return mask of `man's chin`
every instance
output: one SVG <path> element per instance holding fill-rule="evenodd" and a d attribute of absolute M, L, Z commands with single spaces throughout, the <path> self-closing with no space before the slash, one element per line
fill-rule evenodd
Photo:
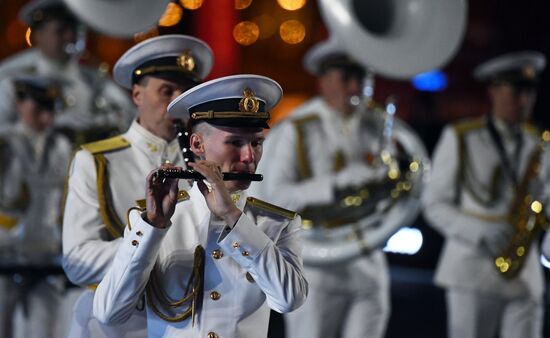
<path fill-rule="evenodd" d="M 248 189 L 251 183 L 251 181 L 245 181 L 239 180 L 241 181 L 227 181 L 228 184 L 226 185 L 228 189 L 231 193 Z"/>

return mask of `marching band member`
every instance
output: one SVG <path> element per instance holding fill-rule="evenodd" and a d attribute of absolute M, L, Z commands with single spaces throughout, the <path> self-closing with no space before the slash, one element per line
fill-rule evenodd
<path fill-rule="evenodd" d="M 58 336 L 56 323 L 63 322 L 58 314 L 62 305 L 64 278 L 42 273 L 41 268 L 48 269 L 55 266 L 61 250 L 61 206 L 65 176 L 71 153 L 70 142 L 63 136 L 51 130 L 55 112 L 61 107 L 61 89 L 59 81 L 43 76 L 18 76 L 14 81 L 16 96 L 15 106 L 19 116 L 18 122 L 10 129 L 0 133 L 0 231 L 2 254 L 2 260 L 9 266 L 20 267 L 23 272 L 17 271 L 11 276 L 2 278 L 3 287 L 0 291 L 1 305 L 1 337 L 12 338 L 16 331 L 20 337 L 38 337 L 53 338 Z M 33 273 L 25 272 L 25 268 L 30 266 L 38 269 Z M 23 320 L 17 321 L 18 313 L 23 313 Z"/>
<path fill-rule="evenodd" d="M 477 66 L 473 76 L 489 85 L 487 90 L 492 110 L 484 117 L 455 123 L 445 128 L 434 152 L 431 180 L 427 184 L 424 197 L 425 206 L 424 214 L 433 227 L 445 236 L 446 240 L 436 273 L 435 283 L 446 289 L 449 338 L 483 338 L 499 336 L 503 338 L 522 337 L 542 337 L 544 284 L 539 252 L 535 238 L 531 249 L 522 244 L 513 250 L 514 254 L 525 258 L 521 265 L 514 265 L 502 258 L 505 248 L 514 243 L 518 225 L 525 220 L 512 220 L 522 214 L 521 206 L 542 186 L 537 167 L 544 156 L 539 150 L 540 138 L 533 126 L 527 124 L 536 98 L 537 80 L 545 65 L 545 57 L 537 52 L 518 52 L 500 56 Z"/>
<path fill-rule="evenodd" d="M 380 137 L 367 126 L 365 114 L 361 114 L 350 102 L 352 96 L 361 97 L 362 84 L 365 73 L 364 67 L 344 53 L 333 39 L 315 46 L 305 57 L 305 68 L 317 76 L 320 95 L 308 101 L 293 112 L 287 120 L 278 125 L 266 136 L 265 153 L 273 160 L 263 163 L 257 170 L 266 176 L 264 182 L 254 183 L 250 190 L 259 197 L 288 208 L 301 210 L 309 206 L 326 205 L 328 209 L 336 200 L 336 190 L 351 187 L 358 187 L 370 182 L 381 181 L 386 175 L 386 168 L 368 165 L 365 157 L 376 152 Z M 383 338 L 390 312 L 389 289 L 389 275 L 384 254 L 379 248 L 385 243 L 379 243 L 373 250 L 340 264 L 309 265 L 305 262 L 305 275 L 310 285 L 310 293 L 303 307 L 285 316 L 286 336 L 290 338 L 303 337 L 344 337 Z"/>
<path fill-rule="evenodd" d="M 201 40 L 185 35 L 166 35 L 149 39 L 138 44 L 129 50 L 119 59 L 114 68 L 114 77 L 118 84 L 132 91 L 132 97 L 139 114 L 126 133 L 115 137 L 84 145 L 76 155 L 70 167 L 63 225 L 63 264 L 66 274 L 73 283 L 84 286 L 94 285 L 101 281 L 109 268 L 122 239 L 127 210 L 146 197 L 140 189 L 144 179 L 151 170 L 166 162 L 184 167 L 184 161 L 173 126 L 173 120 L 166 112 L 168 104 L 180 94 L 201 82 L 209 73 L 213 64 L 212 50 Z M 136 313 L 132 320 L 121 326 L 102 326 L 108 337 L 146 337 L 145 312 L 135 310 L 135 306 L 132 311 Z M 91 318 L 93 291 L 90 289 L 84 293 L 77 303 L 71 337 L 82 337 L 88 324 L 97 325 Z M 186 182 L 180 181 L 180 189 L 188 189 Z"/>

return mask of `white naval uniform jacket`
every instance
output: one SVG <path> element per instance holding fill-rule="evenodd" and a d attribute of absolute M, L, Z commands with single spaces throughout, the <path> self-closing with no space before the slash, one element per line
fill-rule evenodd
<path fill-rule="evenodd" d="M 296 109 L 290 117 L 271 130 L 264 143 L 264 153 L 271 161 L 260 162 L 257 172 L 264 175 L 264 181 L 251 184 L 250 193 L 272 203 L 294 210 L 300 210 L 309 205 L 329 204 L 334 202 L 334 161 L 339 151 L 347 163 L 363 161 L 366 153 L 374 154 L 379 144 L 379 139 L 372 125 L 367 124 L 365 118 L 360 114 L 355 114 L 345 121 L 338 112 L 333 111 L 321 98 L 317 96 Z M 375 293 L 388 288 L 389 279 L 384 253 L 378 248 L 385 243 L 376 243 L 368 255 L 364 255 L 343 264 L 324 265 L 320 267 L 311 266 L 306 263 L 306 275 L 311 286 L 317 289 L 347 293 Z M 299 172 L 298 129 L 302 127 L 304 147 L 307 151 L 307 159 L 311 172 L 311 177 L 302 180 Z M 373 228 L 365 231 L 364 237 L 369 238 L 369 231 L 377 231 Z"/>
<path fill-rule="evenodd" d="M 61 135 L 48 132 L 38 133 L 27 128 L 22 123 L 18 123 L 6 133 L 0 134 L 0 138 L 4 143 L 0 157 L 0 211 L 5 217 L 12 218 L 16 226 L 11 230 L 11 234 L 5 234 L 6 245 L 10 245 L 19 254 L 25 255 L 27 261 L 38 264 L 52 264 L 52 258 L 60 253 L 60 219 L 64 182 L 71 152 L 71 147 L 68 141 Z"/>
<path fill-rule="evenodd" d="M 35 48 L 30 48 L 11 57 L 0 63 L 0 129 L 14 124 L 17 119 L 17 113 L 14 109 L 15 93 L 13 82 L 14 77 L 33 74 L 50 76 L 63 81 L 63 97 L 66 105 L 57 116 L 54 123 L 56 127 L 64 127 L 75 130 L 84 130 L 89 128 L 110 126 L 125 130 L 130 123 L 134 115 L 135 108 L 128 95 L 109 78 L 107 74 L 103 74 L 93 68 L 79 64 L 77 59 L 70 60 L 65 65 L 45 57 L 42 52 Z M 93 112 L 101 111 L 101 115 Z"/>
<path fill-rule="evenodd" d="M 184 165 L 183 159 L 177 140 L 167 142 L 151 133 L 134 121 L 119 143 L 120 147 L 110 151 L 99 152 L 104 158 L 106 173 L 102 183 L 98 184 L 98 160 L 90 151 L 85 149 L 77 152 L 71 165 L 68 181 L 68 188 L 63 221 L 63 267 L 69 279 L 77 285 L 87 286 L 99 283 L 103 278 L 111 264 L 122 238 L 128 209 L 137 205 L 137 201 L 145 198 L 145 185 L 147 174 L 167 161 L 180 166 Z M 82 301 L 83 307 L 74 314 L 78 317 L 92 315 L 91 298 L 89 302 Z M 136 320 L 136 332 L 141 328 L 145 336 L 145 314 L 141 311 L 142 320 Z M 186 181 L 180 180 L 180 189 L 187 190 L 189 187 Z M 178 207 L 174 216 L 175 222 L 180 218 L 180 211 Z M 92 144 L 102 144 L 101 141 Z M 127 327 L 120 330 L 127 331 Z"/>
<path fill-rule="evenodd" d="M 437 268 L 435 280 L 438 285 L 448 288 L 461 289 L 506 297 L 529 296 L 539 300 L 543 293 L 543 278 L 537 241 L 534 241 L 523 268 L 518 276 L 510 280 L 500 276 L 495 264 L 495 258 L 485 249 L 482 239 L 489 227 L 500 226 L 512 226 L 505 221 L 516 194 L 510 181 L 504 175 L 497 149 L 486 126 L 486 119 L 467 121 L 446 127 L 434 152 L 431 178 L 426 187 L 423 195 L 425 216 L 432 226 L 445 236 L 446 241 Z M 533 133 L 522 127 L 522 146 L 517 160 L 513 159 L 514 142 L 501 127 L 497 129 L 502 137 L 503 145 L 521 182 L 531 155 L 539 143 L 539 138 Z M 491 198 L 490 190 L 496 188 L 495 195 Z M 501 176 L 495 176 L 499 170 Z"/>
<path fill-rule="evenodd" d="M 270 308 L 279 312 L 289 312 L 301 305 L 307 294 L 307 283 L 302 274 L 301 248 L 298 233 L 301 221 L 299 216 L 286 216 L 262 207 L 257 207 L 247 199 L 244 192 L 237 196 L 236 204 L 243 212 L 233 229 L 229 229 L 221 220 L 206 212 L 201 221 L 191 212 L 186 219 L 171 218 L 171 226 L 164 229 L 155 228 L 144 221 L 138 211 L 131 212 L 125 234 L 109 272 L 98 286 L 94 299 L 94 315 L 103 322 L 123 322 L 139 300 L 150 278 L 154 277 L 160 281 L 160 288 L 174 301 L 182 297 L 193 266 L 195 248 L 200 244 L 205 250 L 204 289 L 193 326 L 191 317 L 179 322 L 168 322 L 159 317 L 147 301 L 148 337 L 179 337 L 254 338 L 267 337 Z M 203 196 L 195 185 L 189 192 L 191 198 L 178 204 L 178 208 L 187 208 L 191 211 L 200 205 L 207 211 Z M 173 316 L 182 312 L 181 308 L 171 309 L 158 302 L 161 312 Z"/>

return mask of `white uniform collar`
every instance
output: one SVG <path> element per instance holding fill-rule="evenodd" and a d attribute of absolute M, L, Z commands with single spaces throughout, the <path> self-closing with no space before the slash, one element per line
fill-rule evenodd
<path fill-rule="evenodd" d="M 517 124 L 513 126 L 511 126 L 502 120 L 497 118 L 493 116 L 494 125 L 498 132 L 502 137 L 504 139 L 507 141 L 515 141 L 521 130 L 521 128 L 519 124 Z"/>
<path fill-rule="evenodd" d="M 73 71 L 78 71 L 77 63 L 70 59 L 65 62 L 61 62 L 50 58 L 46 56 L 43 52 L 37 49 L 39 57 L 37 58 L 36 65 L 39 74 L 49 74 L 58 76 L 62 76 Z"/>
<path fill-rule="evenodd" d="M 18 134 L 24 137 L 34 150 L 34 158 L 41 158 L 45 150 L 48 137 L 51 133 L 51 129 L 50 128 L 41 132 L 32 129 L 20 121 L 18 121 L 14 127 L 14 131 Z"/>
<path fill-rule="evenodd" d="M 247 199 L 247 195 L 246 191 L 238 191 L 230 194 L 233 201 L 239 210 L 244 211 Z M 211 225 L 217 226 L 222 225 L 224 225 L 222 220 L 211 213 L 210 215 L 210 219 Z"/>
<path fill-rule="evenodd" d="M 322 98 L 319 98 L 319 104 L 321 108 L 318 112 L 321 116 L 323 127 L 328 137 L 331 148 L 344 152 L 347 158 L 353 158 L 355 149 L 360 149 L 360 139 L 361 113 L 355 112 L 349 116 L 344 116 L 326 103 Z"/>
<path fill-rule="evenodd" d="M 246 203 L 247 195 L 246 190 L 242 191 L 238 191 L 231 194 L 232 199 L 235 203 L 238 208 L 239 208 L 242 212 Z"/>

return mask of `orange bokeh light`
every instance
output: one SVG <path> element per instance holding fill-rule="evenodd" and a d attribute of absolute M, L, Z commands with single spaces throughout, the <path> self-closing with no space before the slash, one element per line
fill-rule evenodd
<path fill-rule="evenodd" d="M 191 10 L 195 10 L 201 7 L 203 3 L 203 0 L 179 0 L 180 4 L 186 9 Z"/>
<path fill-rule="evenodd" d="M 281 24 L 279 29 L 279 33 L 283 41 L 289 44 L 297 44 L 303 41 L 305 37 L 306 33 L 304 25 L 300 21 L 296 20 L 288 20 Z"/>
<path fill-rule="evenodd" d="M 168 27 L 176 25 L 181 19 L 182 18 L 183 10 L 180 6 L 174 3 L 170 2 L 167 6 L 165 11 L 159 21 L 159 26 Z"/>
<path fill-rule="evenodd" d="M 245 9 L 251 5 L 252 1 L 253 0 L 235 0 L 235 9 L 240 10 Z"/>
<path fill-rule="evenodd" d="M 249 21 L 244 21 L 239 23 L 234 27 L 233 32 L 233 36 L 236 42 L 242 45 L 247 46 L 255 43 L 258 39 L 260 32 L 258 25 L 253 22 Z"/>
<path fill-rule="evenodd" d="M 25 38 L 26 42 L 29 47 L 32 47 L 32 39 L 31 41 L 32 29 L 29 27 L 28 27 L 25 33 Z"/>
<path fill-rule="evenodd" d="M 301 8 L 305 5 L 306 1 L 307 0 L 277 0 L 278 3 L 283 9 L 291 11 L 297 10 Z"/>

